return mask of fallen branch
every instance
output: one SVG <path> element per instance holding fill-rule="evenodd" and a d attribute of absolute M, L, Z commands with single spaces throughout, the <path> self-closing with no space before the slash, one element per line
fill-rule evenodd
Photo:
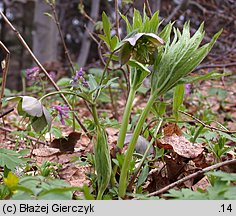
<path fill-rule="evenodd" d="M 190 114 L 183 111 L 179 110 L 179 112 L 185 115 L 190 117 L 195 120 L 195 121 L 199 123 L 205 127 L 211 130 L 215 130 L 223 132 L 229 134 L 236 134 L 236 131 L 231 131 L 218 128 L 217 128 L 213 126 L 208 125 L 203 122 Z"/>
<path fill-rule="evenodd" d="M 4 111 L 1 115 L 0 113 L 0 118 L 1 118 L 10 113 L 15 110 L 13 109 L 15 108 L 10 108 L 10 109 L 5 112 Z"/>
<path fill-rule="evenodd" d="M 232 164 L 235 164 L 236 166 L 236 159 L 232 159 L 234 160 L 230 160 L 218 163 L 203 169 L 198 171 L 183 178 L 177 181 L 172 183 L 161 189 L 152 193 L 148 194 L 147 197 L 159 195 L 179 185 L 188 180 L 196 177 L 212 170 L 217 169 L 224 166 Z"/>

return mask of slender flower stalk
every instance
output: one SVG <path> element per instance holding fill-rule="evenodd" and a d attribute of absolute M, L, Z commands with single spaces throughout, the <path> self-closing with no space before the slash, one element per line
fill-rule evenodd
<path fill-rule="evenodd" d="M 146 105 L 146 106 L 142 112 L 142 113 L 137 124 L 133 133 L 133 135 L 129 144 L 128 150 L 127 150 L 126 154 L 122 167 L 121 174 L 119 182 L 119 196 L 124 198 L 126 190 L 128 181 L 127 180 L 129 167 L 131 158 L 135 148 L 139 135 L 141 132 L 144 121 L 145 122 L 147 115 L 148 115 L 151 108 L 156 99 L 157 95 L 153 94 L 155 95 L 150 96 L 150 97 Z"/>
<path fill-rule="evenodd" d="M 131 114 L 132 107 L 133 101 L 135 97 L 136 91 L 134 88 L 131 88 L 129 94 L 127 102 L 123 116 L 122 122 L 121 126 L 117 143 L 117 147 L 122 148 L 124 144 L 126 134 L 128 126 L 130 114 Z"/>

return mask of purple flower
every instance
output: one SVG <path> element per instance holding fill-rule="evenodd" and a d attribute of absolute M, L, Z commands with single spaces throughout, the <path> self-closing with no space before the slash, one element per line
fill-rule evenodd
<path fill-rule="evenodd" d="M 64 118 L 68 118 L 69 117 L 68 113 L 69 111 L 69 107 L 65 105 L 66 106 L 55 105 L 51 106 L 58 111 L 60 118 L 61 123 L 64 125 L 65 123 Z"/>
<path fill-rule="evenodd" d="M 88 82 L 84 79 L 82 81 L 82 85 L 85 87 L 89 87 L 89 86 Z"/>
<path fill-rule="evenodd" d="M 56 72 L 54 71 L 50 71 L 49 73 L 50 77 L 54 80 L 56 79 Z"/>
<path fill-rule="evenodd" d="M 39 71 L 39 67 L 35 66 L 35 67 L 27 69 L 26 70 L 26 79 L 28 80 L 32 80 L 30 79 L 35 80 L 37 75 L 37 74 Z"/>
<path fill-rule="evenodd" d="M 191 94 L 191 86 L 193 85 L 189 84 L 185 84 L 184 88 L 185 86 L 185 94 L 186 96 L 190 96 Z"/>
<path fill-rule="evenodd" d="M 76 71 L 76 74 L 73 78 L 72 84 L 73 83 L 74 84 L 80 79 L 84 80 L 83 79 L 85 78 L 83 77 L 85 73 L 81 67 L 79 71 Z"/>

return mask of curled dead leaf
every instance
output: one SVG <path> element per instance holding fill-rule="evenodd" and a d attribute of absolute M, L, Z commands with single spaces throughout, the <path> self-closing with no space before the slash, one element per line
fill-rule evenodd
<path fill-rule="evenodd" d="M 170 149 L 171 149 L 180 156 L 191 159 L 198 157 L 203 151 L 204 149 L 202 145 L 200 144 L 194 144 L 192 143 L 183 136 L 181 131 L 179 127 L 175 124 L 169 124 L 163 129 L 164 131 L 164 138 L 157 140 L 157 145 L 159 148 Z"/>

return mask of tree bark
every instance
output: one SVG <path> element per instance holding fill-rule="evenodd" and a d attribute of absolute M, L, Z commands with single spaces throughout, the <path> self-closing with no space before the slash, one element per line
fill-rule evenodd
<path fill-rule="evenodd" d="M 39 0 L 35 2 L 35 7 L 34 22 L 35 30 L 33 33 L 33 51 L 34 53 L 37 57 L 40 62 L 43 63 L 47 61 L 52 61 L 57 59 L 58 34 L 57 28 L 55 22 L 49 17 L 43 14 L 46 12 L 50 13 L 50 7 L 46 4 L 44 0 Z"/>

